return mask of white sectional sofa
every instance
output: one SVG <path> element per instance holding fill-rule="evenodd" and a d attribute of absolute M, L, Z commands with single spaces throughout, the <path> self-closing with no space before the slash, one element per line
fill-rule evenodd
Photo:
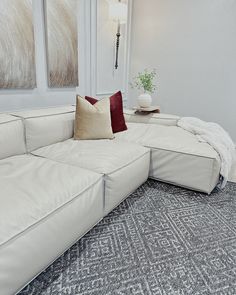
<path fill-rule="evenodd" d="M 128 113 L 126 115 L 128 130 L 115 135 L 115 140 L 76 141 L 72 139 L 75 107 L 70 106 L 23 112 L 15 112 L 10 115 L 0 114 L 0 274 L 0 294 L 5 295 L 15 294 L 73 244 L 131 193 L 150 177 L 207 193 L 213 190 L 219 179 L 220 161 L 216 152 L 207 144 L 198 142 L 194 136 L 176 126 L 176 117 L 169 118 L 153 117 L 151 121 L 139 123 L 139 117 Z"/>

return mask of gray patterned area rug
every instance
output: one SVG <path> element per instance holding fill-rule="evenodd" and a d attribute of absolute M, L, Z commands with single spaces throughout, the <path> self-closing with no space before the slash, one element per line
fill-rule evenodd
<path fill-rule="evenodd" d="M 20 293 L 20 295 L 76 295 L 80 294 L 91 295 L 140 295 L 144 294 L 167 295 L 206 295 L 210 294 L 219 295 L 236 295 L 236 184 L 230 182 L 223 191 L 216 190 L 209 196 L 152 180 L 149 180 L 135 192 L 77 243 Z"/>

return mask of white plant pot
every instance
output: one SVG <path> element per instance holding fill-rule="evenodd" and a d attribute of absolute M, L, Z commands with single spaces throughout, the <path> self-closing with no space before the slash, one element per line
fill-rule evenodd
<path fill-rule="evenodd" d="M 138 98 L 138 105 L 143 108 L 147 108 L 151 106 L 152 102 L 152 98 L 150 94 L 146 93 L 141 94 Z"/>

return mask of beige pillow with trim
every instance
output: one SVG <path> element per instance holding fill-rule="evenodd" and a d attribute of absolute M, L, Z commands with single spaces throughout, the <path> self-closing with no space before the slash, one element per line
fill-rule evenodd
<path fill-rule="evenodd" d="M 110 98 L 105 98 L 100 100 L 93 105 L 85 99 L 77 95 L 76 102 L 75 127 L 74 128 L 74 139 L 110 139 L 114 138 L 111 125 L 110 104 Z"/>

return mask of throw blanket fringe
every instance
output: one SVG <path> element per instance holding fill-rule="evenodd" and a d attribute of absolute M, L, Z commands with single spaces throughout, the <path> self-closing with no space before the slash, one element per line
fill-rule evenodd
<path fill-rule="evenodd" d="M 235 160 L 235 146 L 232 140 L 227 132 L 218 124 L 209 122 L 205 122 L 197 118 L 189 117 L 185 117 L 180 119 L 177 123 L 178 126 L 196 135 L 200 142 L 205 142 L 211 145 L 216 151 L 219 155 L 221 160 L 220 181 L 218 186 L 221 188 L 224 188 L 228 180 L 230 171 L 232 167 L 232 165 Z"/>

